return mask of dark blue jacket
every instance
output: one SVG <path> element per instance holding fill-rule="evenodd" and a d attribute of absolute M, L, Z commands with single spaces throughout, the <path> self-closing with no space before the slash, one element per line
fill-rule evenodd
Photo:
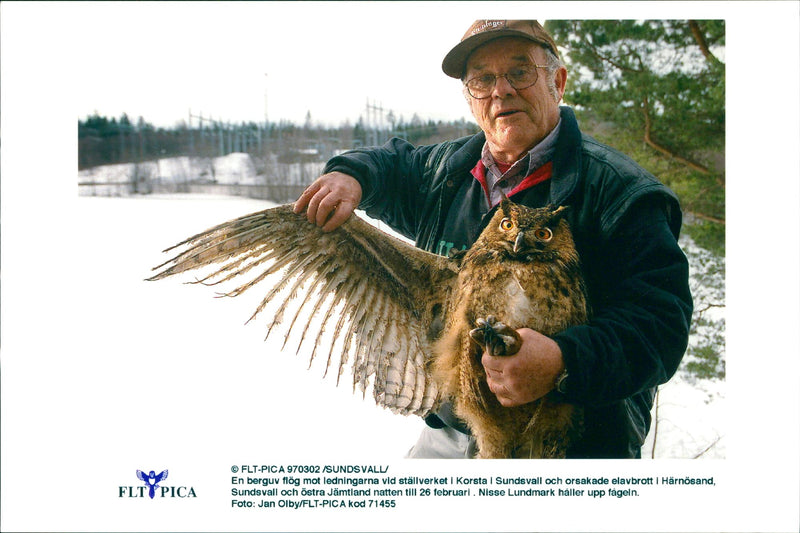
<path fill-rule="evenodd" d="M 692 304 L 688 283 L 688 263 L 677 243 L 682 218 L 676 195 L 626 156 L 581 133 L 571 108 L 561 107 L 562 124 L 553 161 L 553 172 L 546 191 L 522 191 L 511 200 L 537 208 L 543 203 L 571 206 L 569 220 L 584 270 L 593 317 L 586 325 L 572 327 L 553 337 L 561 349 L 569 376 L 565 383 L 567 399 L 586 407 L 585 436 L 570 449 L 569 457 L 638 457 L 650 425 L 650 413 L 657 384 L 663 384 L 675 373 L 687 346 Z M 397 138 L 380 147 L 356 150 L 330 159 L 324 172 L 340 171 L 357 178 L 364 190 L 360 208 L 415 241 L 419 247 L 436 253 L 446 220 L 481 216 L 453 204 L 459 189 L 475 185 L 470 171 L 478 162 L 485 139 L 483 133 L 436 145 L 416 147 Z M 450 425 L 466 431 L 446 408 L 426 420 L 430 426 Z"/>

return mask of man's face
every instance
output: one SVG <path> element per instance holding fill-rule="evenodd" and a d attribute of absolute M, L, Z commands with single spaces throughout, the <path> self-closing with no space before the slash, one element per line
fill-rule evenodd
<path fill-rule="evenodd" d="M 465 93 L 472 113 L 480 128 L 485 132 L 491 153 L 498 161 L 509 163 L 515 161 L 545 137 L 559 121 L 558 103 L 548 89 L 545 69 L 537 69 L 539 77 L 534 85 L 521 90 L 514 89 L 505 78 L 497 78 L 494 89 L 488 98 L 476 99 Z M 501 75 L 516 67 L 535 64 L 546 65 L 546 55 L 541 47 L 527 40 L 510 37 L 493 40 L 478 48 L 467 60 L 465 81 L 483 74 Z M 563 68 L 556 72 L 555 82 L 559 95 L 563 94 L 567 71 Z"/>

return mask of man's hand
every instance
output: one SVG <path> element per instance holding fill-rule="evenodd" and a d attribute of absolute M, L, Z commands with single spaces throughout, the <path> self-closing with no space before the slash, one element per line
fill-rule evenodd
<path fill-rule="evenodd" d="M 485 351 L 481 360 L 487 375 L 487 382 L 490 389 L 496 396 L 501 405 L 508 407 L 518 406 L 537 400 L 553 390 L 557 377 L 564 371 L 564 366 L 561 351 L 557 343 L 550 338 L 528 328 L 517 329 L 523 342 L 519 352 L 511 356 L 493 356 Z"/>
<path fill-rule="evenodd" d="M 321 176 L 316 180 L 303 192 L 294 205 L 294 212 L 300 214 L 305 208 L 307 219 L 327 232 L 332 231 L 346 221 L 358 205 L 362 196 L 361 186 L 355 178 L 340 172 L 332 172 Z"/>

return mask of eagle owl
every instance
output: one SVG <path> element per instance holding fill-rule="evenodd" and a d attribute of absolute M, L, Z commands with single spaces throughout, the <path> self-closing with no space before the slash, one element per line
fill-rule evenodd
<path fill-rule="evenodd" d="M 402 414 L 428 415 L 447 400 L 475 436 L 479 457 L 563 457 L 570 442 L 581 429 L 581 409 L 560 400 L 555 392 L 522 407 L 503 407 L 489 390 L 480 360 L 485 348 L 497 355 L 514 355 L 522 344 L 515 329 L 528 327 L 549 336 L 587 320 L 587 301 L 578 257 L 563 207 L 528 208 L 504 199 L 483 232 L 470 249 L 448 258 L 429 253 L 386 234 L 355 216 L 328 234 L 285 205 L 247 215 L 213 227 L 164 251 L 178 254 L 155 268 L 154 280 L 197 269 L 201 271 L 194 283 L 213 285 L 237 282 L 225 295 L 234 297 L 265 281 L 266 294 L 250 318 L 254 318 L 273 301 L 277 305 L 267 335 L 277 326 L 284 329 L 287 339 L 293 328 L 302 327 L 298 352 L 312 337 L 311 360 L 319 350 L 327 350 L 327 368 L 336 367 L 337 383 L 349 366 L 354 385 L 365 391 L 371 383 L 376 403 Z M 332 331 L 332 340 L 322 340 L 325 332 Z"/>

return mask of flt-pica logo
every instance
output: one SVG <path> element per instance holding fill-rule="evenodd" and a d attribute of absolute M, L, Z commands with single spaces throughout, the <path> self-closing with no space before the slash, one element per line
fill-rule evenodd
<path fill-rule="evenodd" d="M 145 484 L 138 486 L 119 486 L 119 498 L 143 498 L 149 496 L 150 499 L 158 498 L 193 498 L 197 496 L 193 487 L 179 486 L 170 486 L 162 485 L 163 481 L 167 479 L 169 472 L 166 468 L 157 474 L 151 469 L 148 474 L 145 471 L 137 469 L 136 474 L 137 478 Z"/>
<path fill-rule="evenodd" d="M 168 470 L 163 470 L 160 474 L 156 475 L 154 470 L 150 470 L 149 475 L 140 470 L 137 469 L 136 473 L 138 478 L 145 483 L 146 486 L 149 487 L 149 497 L 153 500 L 155 493 L 155 489 L 161 487 L 157 484 L 168 477 Z"/>

